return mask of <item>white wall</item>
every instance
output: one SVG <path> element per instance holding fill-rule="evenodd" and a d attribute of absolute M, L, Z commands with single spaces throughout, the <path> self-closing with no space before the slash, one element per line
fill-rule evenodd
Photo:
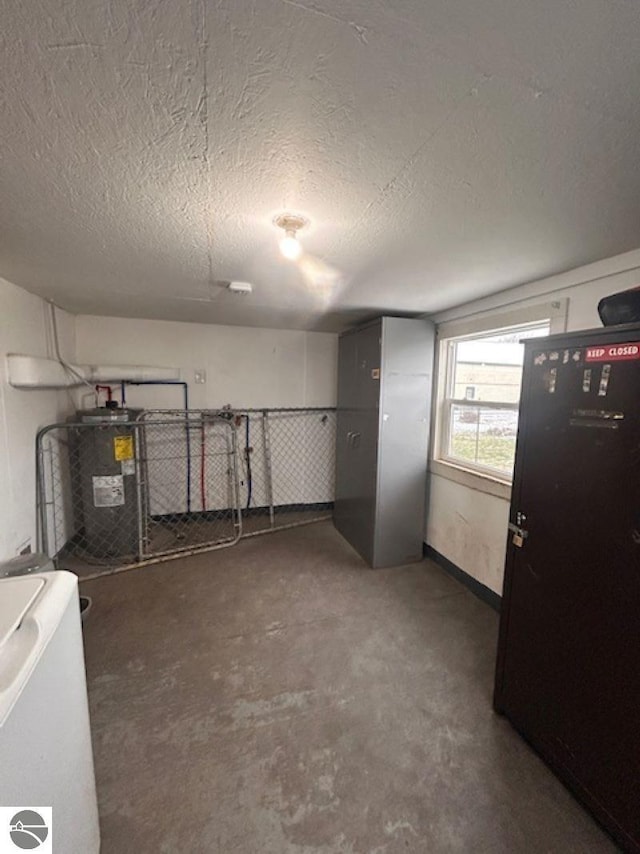
<path fill-rule="evenodd" d="M 429 510 L 426 528 L 426 542 L 460 568 L 497 593 L 502 593 L 503 572 L 510 501 L 468 487 L 436 474 L 431 474 Z M 583 267 L 567 273 L 522 286 L 442 313 L 432 318 L 437 323 L 513 309 L 564 298 L 569 299 L 567 326 L 568 331 L 600 327 L 596 304 L 602 297 L 640 284 L 640 249 Z"/>
<path fill-rule="evenodd" d="M 65 391 L 33 390 L 28 391 L 15 389 L 7 384 L 6 353 L 25 353 L 38 356 L 53 356 L 48 306 L 43 300 L 0 278 L 0 357 L 1 362 L 0 407 L 0 559 L 12 558 L 28 540 L 35 549 L 35 436 L 38 428 L 65 418 L 74 408 L 70 394 Z M 74 317 L 59 310 L 57 314 L 62 357 L 71 361 L 75 358 Z"/>
<path fill-rule="evenodd" d="M 140 364 L 178 367 L 191 388 L 191 407 L 217 407 L 227 403 L 240 407 L 291 406 L 333 406 L 336 398 L 337 336 L 328 334 L 138 320 L 74 316 L 57 311 L 62 357 L 78 363 Z M 48 305 L 41 299 L 0 278 L 0 354 L 2 367 L 0 394 L 0 560 L 13 556 L 28 541 L 36 548 L 35 497 L 35 434 L 40 427 L 64 419 L 76 409 L 74 401 L 83 391 L 21 390 L 8 386 L 5 354 L 14 353 L 54 357 Z M 183 404 L 178 388 L 128 388 L 127 395 L 130 405 L 177 407 Z M 193 384 L 193 369 L 204 368 L 207 373 L 206 385 Z M 84 404 L 93 405 L 91 398 Z"/>
<path fill-rule="evenodd" d="M 77 356 L 79 363 L 137 364 L 180 368 L 181 378 L 189 383 L 191 409 L 219 408 L 228 403 L 234 408 L 335 406 L 337 389 L 337 335 L 332 334 L 158 321 L 81 316 L 77 318 Z M 326 502 L 333 499 L 334 433 L 330 422 L 320 427 L 321 415 L 281 416 L 270 418 L 274 504 Z M 169 462 L 162 458 L 166 441 L 158 442 L 161 461 L 150 470 L 151 510 L 158 514 L 185 511 L 186 503 L 182 459 Z M 179 408 L 183 404 L 181 388 L 126 386 L 126 404 L 146 408 Z M 260 416 L 254 416 L 251 429 L 253 482 L 252 507 L 268 504 Z M 191 508 L 197 510 L 229 506 L 225 484 L 217 481 L 207 465 L 210 479 L 204 508 L 197 487 L 192 491 Z M 198 454 L 192 458 L 192 484 L 199 482 Z M 194 383 L 194 370 L 206 370 L 206 384 Z M 242 503 L 246 502 L 247 480 L 241 473 Z"/>
<path fill-rule="evenodd" d="M 76 324 L 77 358 L 78 363 L 139 364 L 180 368 L 182 379 L 189 383 L 191 408 L 217 408 L 229 403 L 234 407 L 334 406 L 336 398 L 337 336 L 332 334 L 185 323 L 179 322 L 79 316 Z M 146 407 L 180 407 L 182 402 L 180 389 L 127 387 L 127 404 Z M 206 369 L 207 381 L 203 386 L 194 383 L 194 369 Z"/>
<path fill-rule="evenodd" d="M 230 403 L 236 407 L 301 406 L 335 406 L 336 388 L 337 336 L 329 334 L 85 316 L 75 317 L 58 311 L 62 356 L 80 363 L 139 364 L 178 367 L 191 388 L 191 407 L 215 408 Z M 47 306 L 41 299 L 0 279 L 0 355 L 2 359 L 0 394 L 0 558 L 11 557 L 29 538 L 35 545 L 34 442 L 38 427 L 65 418 L 75 407 L 67 391 L 21 391 L 7 385 L 5 355 L 9 352 L 53 356 Z M 474 490 L 439 475 L 431 476 L 430 505 L 425 540 L 447 558 L 496 592 L 501 592 L 509 501 Z M 575 330 L 599 326 L 596 305 L 601 296 L 640 284 L 640 250 L 479 300 L 435 316 L 436 323 L 568 297 L 568 330 Z M 181 403 L 178 389 L 128 388 L 128 401 L 131 405 L 180 407 Z M 203 385 L 193 384 L 193 370 L 204 367 L 208 381 Z"/>

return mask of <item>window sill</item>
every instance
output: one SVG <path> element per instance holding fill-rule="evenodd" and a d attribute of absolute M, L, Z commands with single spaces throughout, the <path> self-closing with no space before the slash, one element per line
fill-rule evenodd
<path fill-rule="evenodd" d="M 468 488 L 488 494 L 510 502 L 512 489 L 511 481 L 486 473 L 479 473 L 447 461 L 439 460 L 430 460 L 429 470 L 436 475 L 453 481 Z"/>

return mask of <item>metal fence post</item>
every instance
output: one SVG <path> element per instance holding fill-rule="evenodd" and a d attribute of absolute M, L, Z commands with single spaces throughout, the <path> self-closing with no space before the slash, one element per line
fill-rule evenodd
<path fill-rule="evenodd" d="M 273 488 L 272 465 L 270 441 L 269 428 L 269 421 L 268 410 L 264 409 L 262 413 L 263 446 L 264 452 L 264 465 L 266 484 L 267 499 L 269 508 L 270 528 L 274 529 L 275 523 L 275 516 L 273 496 Z"/>
<path fill-rule="evenodd" d="M 143 428 L 137 426 L 134 432 L 136 452 L 135 457 L 136 485 L 136 493 L 138 539 L 138 561 L 142 561 L 145 553 L 146 529 L 146 520 L 147 516 L 143 485 L 143 476 L 145 451 L 142 438 Z"/>
<path fill-rule="evenodd" d="M 242 536 L 243 526 L 239 476 L 239 472 L 237 463 L 238 457 L 237 432 L 236 428 L 234 427 L 231 434 L 232 438 L 233 458 L 236 463 L 233 468 L 234 476 L 235 497 L 234 506 L 235 516 L 234 527 L 236 528 L 237 536 L 236 543 Z"/>
<path fill-rule="evenodd" d="M 42 442 L 47 428 L 37 432 L 36 439 L 36 518 L 38 523 L 37 534 L 37 549 L 48 554 L 49 545 L 48 540 L 47 522 L 46 513 L 46 488 L 44 471 Z"/>

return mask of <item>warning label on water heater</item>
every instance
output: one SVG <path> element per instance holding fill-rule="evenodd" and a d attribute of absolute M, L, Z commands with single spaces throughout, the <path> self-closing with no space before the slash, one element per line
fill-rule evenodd
<path fill-rule="evenodd" d="M 112 507 L 125 505 L 124 482 L 123 475 L 98 476 L 93 476 L 92 480 L 93 484 L 93 502 L 95 507 Z"/>
<path fill-rule="evenodd" d="M 126 476 L 135 474 L 135 462 L 132 458 L 131 460 L 121 460 L 121 473 Z"/>
<path fill-rule="evenodd" d="M 640 342 L 632 342 L 628 343 L 602 346 L 587 347 L 585 354 L 585 362 L 607 362 L 640 359 Z"/>
<path fill-rule="evenodd" d="M 134 458 L 134 450 L 133 435 L 120 435 L 115 437 L 114 438 L 114 456 L 116 461 L 130 460 Z"/>

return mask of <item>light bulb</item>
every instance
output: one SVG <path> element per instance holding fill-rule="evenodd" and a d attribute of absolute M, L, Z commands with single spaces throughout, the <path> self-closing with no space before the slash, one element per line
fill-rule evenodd
<path fill-rule="evenodd" d="M 302 252 L 302 247 L 298 240 L 294 231 L 287 231 L 285 236 L 280 240 L 279 247 L 281 252 L 284 257 L 290 260 L 297 260 L 300 256 Z"/>

